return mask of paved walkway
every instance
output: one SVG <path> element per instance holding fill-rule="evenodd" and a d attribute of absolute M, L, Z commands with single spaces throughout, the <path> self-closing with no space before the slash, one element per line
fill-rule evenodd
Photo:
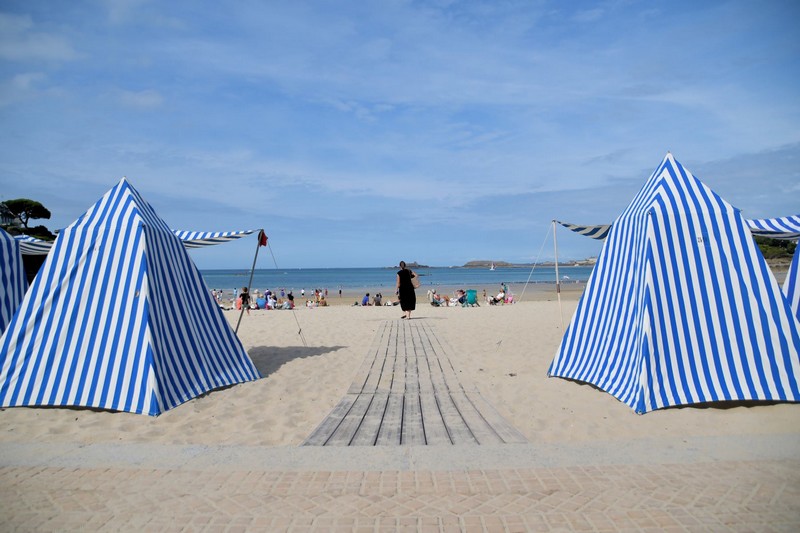
<path fill-rule="evenodd" d="M 525 443 L 525 437 L 502 417 L 481 395 L 473 385 L 459 380 L 443 341 L 436 336 L 434 328 L 424 319 L 385 321 L 378 329 L 362 365 L 346 395 L 303 443 L 307 446 L 435 445 L 444 444 L 467 445 L 513 443 Z"/>
<path fill-rule="evenodd" d="M 450 446 L 364 447 L 225 447 L 101 444 L 88 446 L 48 444 L 4 445 L 0 466 L 0 514 L 3 531 L 63 531 L 67 530 L 140 531 L 338 531 L 347 532 L 408 531 L 500 531 L 800 531 L 800 440 L 797 435 L 736 438 L 705 438 L 563 446 L 503 445 L 456 448 Z M 753 455 L 752 450 L 771 450 Z"/>

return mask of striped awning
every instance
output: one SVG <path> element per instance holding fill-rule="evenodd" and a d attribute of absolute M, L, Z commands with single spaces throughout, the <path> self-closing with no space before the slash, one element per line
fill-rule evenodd
<path fill-rule="evenodd" d="M 604 240 L 607 236 L 611 228 L 611 224 L 599 225 L 581 225 L 564 222 L 556 220 L 556 222 L 569 229 L 572 231 L 591 238 L 599 240 Z"/>
<path fill-rule="evenodd" d="M 747 219 L 746 221 L 750 230 L 753 235 L 785 240 L 796 240 L 800 239 L 800 214 L 791 216 L 765 219 Z M 599 225 L 582 225 L 569 223 L 556 220 L 556 222 L 576 233 L 598 240 L 603 240 L 607 237 L 612 226 L 611 224 Z"/>
<path fill-rule="evenodd" d="M 800 239 L 800 215 L 793 215 L 784 217 L 764 219 L 748 219 L 747 222 L 749 228 L 754 235 L 785 240 L 796 240 Z"/>
<path fill-rule="evenodd" d="M 18 235 L 14 237 L 18 244 L 22 255 L 47 255 L 52 247 L 53 243 L 52 241 L 47 241 L 25 235 Z"/>
<path fill-rule="evenodd" d="M 182 242 L 185 248 L 190 249 L 200 248 L 225 243 L 251 234 L 256 230 L 247 230 L 224 232 L 204 232 L 177 230 L 171 230 Z M 53 241 L 46 241 L 23 235 L 13 237 L 18 241 L 22 255 L 47 255 L 53 245 Z"/>
<path fill-rule="evenodd" d="M 198 232 L 177 230 L 173 230 L 174 234 L 183 241 L 184 247 L 188 249 L 199 248 L 225 243 L 251 234 L 256 230 L 248 230 L 224 232 Z"/>

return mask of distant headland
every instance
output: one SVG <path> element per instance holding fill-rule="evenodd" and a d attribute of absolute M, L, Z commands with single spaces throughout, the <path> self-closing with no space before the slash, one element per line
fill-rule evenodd
<path fill-rule="evenodd" d="M 493 265 L 496 268 L 530 268 L 535 265 L 532 263 L 514 263 L 503 261 L 481 260 L 472 260 L 460 266 L 453 266 L 457 268 L 490 269 Z M 592 266 L 596 263 L 597 257 L 590 258 L 581 260 L 559 261 L 559 266 Z M 454 268 L 452 267 L 434 267 L 416 262 L 407 262 L 407 267 L 411 269 L 438 268 Z M 555 266 L 554 261 L 538 263 L 536 266 Z M 398 268 L 395 266 L 391 266 L 383 268 Z"/>

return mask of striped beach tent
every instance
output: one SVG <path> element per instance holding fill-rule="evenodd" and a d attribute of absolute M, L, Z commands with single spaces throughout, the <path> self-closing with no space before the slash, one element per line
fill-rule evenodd
<path fill-rule="evenodd" d="M 760 219 L 748 220 L 747 222 L 753 234 L 775 239 L 796 241 L 800 240 L 800 215 L 789 216 L 767 219 Z M 800 319 L 800 246 L 796 246 L 790 266 L 783 284 L 783 291 L 799 321 Z"/>
<path fill-rule="evenodd" d="M 28 285 L 25 273 L 19 242 L 5 231 L 0 228 L 0 335 L 5 330 L 12 317 L 20 305 Z"/>
<path fill-rule="evenodd" d="M 258 372 L 206 288 L 200 274 L 183 245 L 140 194 L 124 178 L 73 224 L 62 231 L 0 341 L 0 406 L 82 406 L 156 415 L 210 390 L 259 378 Z"/>
<path fill-rule="evenodd" d="M 591 383 L 615 396 L 639 413 L 670 406 L 732 400 L 800 401 L 800 326 L 752 237 L 749 226 L 738 209 L 731 206 L 667 154 L 632 202 L 614 222 L 575 313 L 548 371 L 549 375 Z"/>
<path fill-rule="evenodd" d="M 798 320 L 800 321 L 800 243 L 797 244 L 794 252 L 792 261 L 783 286 L 783 291 Z"/>

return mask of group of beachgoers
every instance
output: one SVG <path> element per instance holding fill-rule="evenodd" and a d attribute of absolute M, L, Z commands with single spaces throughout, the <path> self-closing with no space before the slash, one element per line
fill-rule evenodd
<path fill-rule="evenodd" d="M 234 289 L 231 305 L 224 305 L 224 291 L 217 289 L 212 289 L 212 295 L 219 307 L 225 310 L 235 309 L 240 310 L 244 308 L 249 313 L 250 310 L 259 310 L 292 309 L 295 307 L 294 296 L 291 290 L 287 292 L 285 289 L 281 289 L 279 294 L 267 288 L 262 292 L 257 289 L 251 294 L 246 286 L 239 289 Z"/>
<path fill-rule="evenodd" d="M 434 288 L 427 291 L 428 300 L 432 306 L 457 306 L 478 305 L 477 299 L 470 300 L 466 290 L 462 289 L 455 290 L 451 296 L 441 294 Z M 507 283 L 502 283 L 498 292 L 496 295 L 487 295 L 486 289 L 483 290 L 483 301 L 490 305 L 500 305 L 513 303 L 513 296 L 509 291 Z"/>

